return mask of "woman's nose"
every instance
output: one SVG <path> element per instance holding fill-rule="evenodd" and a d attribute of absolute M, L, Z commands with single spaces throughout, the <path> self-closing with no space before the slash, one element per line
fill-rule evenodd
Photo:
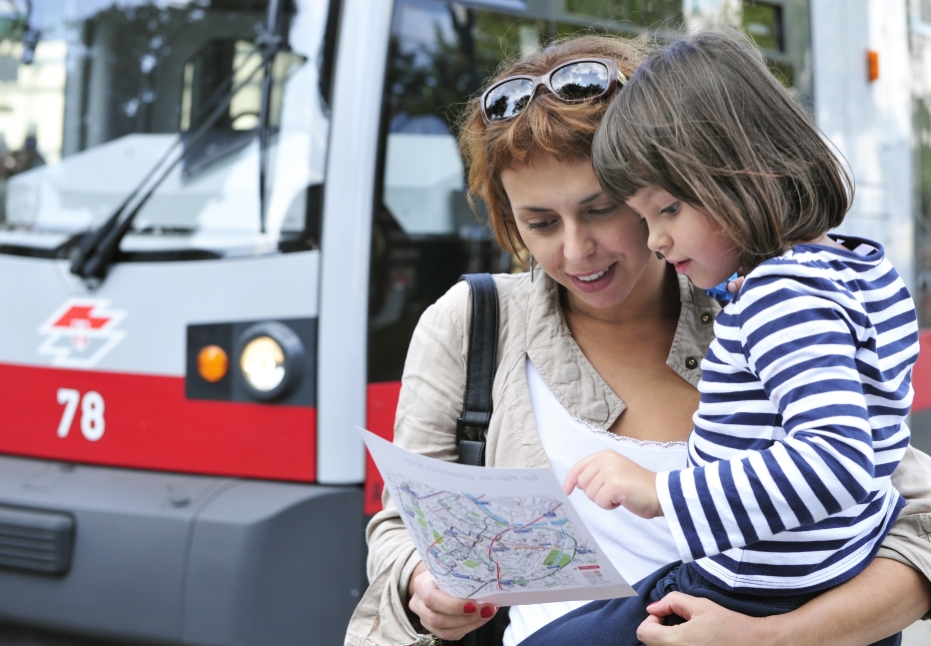
<path fill-rule="evenodd" d="M 587 256 L 591 254 L 595 247 L 594 242 L 584 229 L 583 227 L 568 226 L 566 229 L 566 237 L 564 241 L 564 254 L 567 260 L 574 263 L 584 260 Z"/>

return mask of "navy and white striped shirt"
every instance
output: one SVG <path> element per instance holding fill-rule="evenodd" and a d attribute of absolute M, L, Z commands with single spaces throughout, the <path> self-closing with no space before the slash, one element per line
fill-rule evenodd
<path fill-rule="evenodd" d="M 748 275 L 737 299 L 725 307 L 715 322 L 716 337 L 702 363 L 701 398 L 689 444 L 689 469 L 657 474 L 658 494 L 683 561 L 694 561 L 702 574 L 726 589 L 761 594 L 793 594 L 823 590 L 851 578 L 869 563 L 904 503 L 889 478 L 907 448 L 910 433 L 904 422 L 912 400 L 911 372 L 919 351 L 916 311 L 905 285 L 876 242 L 844 237 L 846 250 L 806 243 L 763 263 Z"/>

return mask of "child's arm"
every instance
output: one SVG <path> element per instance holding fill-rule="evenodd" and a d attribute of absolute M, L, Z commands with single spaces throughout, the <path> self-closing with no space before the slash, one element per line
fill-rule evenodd
<path fill-rule="evenodd" d="M 687 561 L 767 540 L 778 533 L 817 522 L 868 500 L 875 490 L 874 479 L 889 477 L 898 459 L 894 450 L 908 444 L 908 431 L 901 422 L 910 402 L 910 367 L 917 353 L 917 334 L 903 334 L 901 348 L 879 360 L 882 371 L 862 361 L 857 354 L 870 321 L 852 298 L 841 307 L 836 300 L 800 290 L 798 280 L 766 276 L 748 279 L 734 312 L 718 315 L 719 357 L 709 352 L 702 384 L 702 403 L 691 451 L 709 461 L 707 466 L 657 474 L 658 495 L 683 559 Z M 777 407 L 787 437 L 762 450 L 746 450 L 739 457 L 714 461 L 722 446 L 747 447 L 741 439 L 767 415 L 767 399 Z M 888 434 L 874 450 L 870 414 L 888 416 Z M 902 308 L 906 331 L 914 325 L 914 311 L 909 300 Z M 737 365 L 744 361 L 760 379 L 752 379 Z M 892 396 L 879 388 L 891 383 L 899 388 Z"/>
<path fill-rule="evenodd" d="M 614 509 L 621 506 L 641 517 L 650 518 L 663 515 L 657 494 L 655 482 L 656 474 L 642 467 L 634 462 L 614 451 L 608 449 L 588 456 L 575 464 L 566 477 L 563 487 L 567 495 L 576 487 L 584 491 L 590 499 L 604 509 Z"/>

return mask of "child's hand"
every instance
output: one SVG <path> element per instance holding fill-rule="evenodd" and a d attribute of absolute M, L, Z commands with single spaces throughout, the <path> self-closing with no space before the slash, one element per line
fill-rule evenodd
<path fill-rule="evenodd" d="M 663 515 L 656 491 L 655 474 L 616 452 L 608 449 L 582 459 L 572 467 L 564 483 L 563 487 L 568 496 L 576 486 L 581 490 L 594 502 L 601 507 L 610 510 L 622 506 L 636 515 L 646 518 L 651 518 Z"/>
<path fill-rule="evenodd" d="M 735 280 L 727 282 L 726 287 L 727 291 L 731 294 L 737 294 L 741 288 L 744 282 L 745 278 L 742 274 L 735 279 Z"/>

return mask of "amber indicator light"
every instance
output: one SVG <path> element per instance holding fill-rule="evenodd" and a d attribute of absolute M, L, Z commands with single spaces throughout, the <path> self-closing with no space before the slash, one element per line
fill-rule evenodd
<path fill-rule="evenodd" d="M 877 51 L 871 50 L 867 50 L 867 76 L 869 83 L 878 80 L 880 71 L 879 68 L 879 55 Z"/>
<path fill-rule="evenodd" d="M 199 352 L 197 360 L 198 370 L 199 375 L 206 381 L 212 383 L 216 383 L 225 377 L 228 371 L 229 365 L 229 361 L 227 353 L 221 348 L 215 345 L 207 345 Z"/>

